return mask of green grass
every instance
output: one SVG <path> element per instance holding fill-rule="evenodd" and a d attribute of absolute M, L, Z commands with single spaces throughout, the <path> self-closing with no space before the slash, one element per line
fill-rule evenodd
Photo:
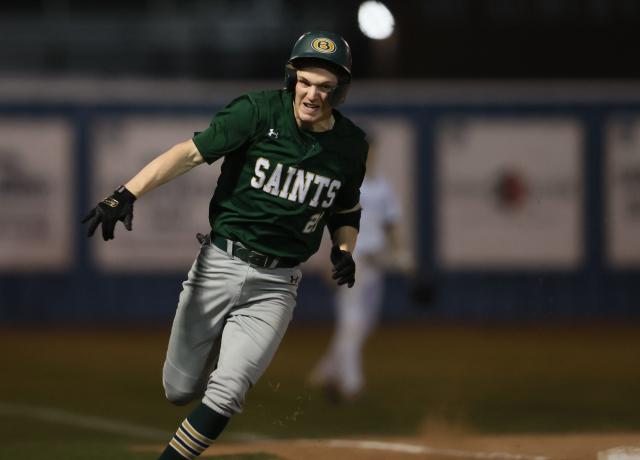
<path fill-rule="evenodd" d="M 221 442 L 249 432 L 276 438 L 311 438 L 416 434 L 430 420 L 461 425 L 478 432 L 640 431 L 640 339 L 640 325 L 561 327 L 460 327 L 424 325 L 387 326 L 378 331 L 366 347 L 367 394 L 354 405 L 332 405 L 319 391 L 305 386 L 306 377 L 329 339 L 330 330 L 306 328 L 294 323 L 266 375 L 249 394 L 244 413 L 233 418 Z M 160 376 L 168 337 L 168 330 L 80 331 L 0 330 L 0 357 L 2 364 L 0 402 L 58 409 L 75 414 L 102 417 L 137 424 L 171 434 L 190 409 L 172 406 L 164 400 Z M 127 447 L 134 444 L 163 443 L 169 438 L 141 438 L 39 420 L 27 416 L 0 414 L 0 459 L 90 459 L 155 460 L 156 454 L 133 452 Z M 265 460 L 277 457 L 234 455 L 214 458 Z"/>

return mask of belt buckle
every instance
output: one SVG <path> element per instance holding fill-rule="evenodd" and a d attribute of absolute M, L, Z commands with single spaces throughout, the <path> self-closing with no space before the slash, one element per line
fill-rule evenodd
<path fill-rule="evenodd" d="M 266 255 L 256 252 L 252 250 L 249 250 L 247 259 L 250 264 L 264 268 L 267 264 L 268 258 Z"/>

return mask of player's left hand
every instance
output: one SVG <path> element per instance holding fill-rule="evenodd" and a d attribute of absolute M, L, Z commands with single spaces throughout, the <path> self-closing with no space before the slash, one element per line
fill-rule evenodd
<path fill-rule="evenodd" d="M 332 247 L 330 258 L 333 265 L 333 273 L 332 278 L 337 281 L 338 285 L 346 284 L 350 288 L 355 284 L 355 272 L 356 268 L 355 263 L 350 252 L 341 250 L 337 244 Z"/>
<path fill-rule="evenodd" d="M 114 231 L 117 221 L 122 221 L 126 229 L 132 231 L 133 208 L 133 204 L 136 198 L 130 191 L 121 185 L 111 196 L 105 198 L 93 209 L 89 213 L 81 222 L 84 223 L 89 222 L 87 236 L 92 237 L 98 225 L 102 224 L 102 231 L 103 239 L 106 241 L 114 238 Z"/>

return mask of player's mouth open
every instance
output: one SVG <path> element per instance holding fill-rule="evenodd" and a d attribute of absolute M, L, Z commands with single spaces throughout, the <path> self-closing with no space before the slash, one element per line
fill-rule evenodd
<path fill-rule="evenodd" d="M 304 102 L 303 104 L 305 107 L 306 108 L 311 111 L 315 111 L 316 110 L 321 106 L 313 104 Z"/>

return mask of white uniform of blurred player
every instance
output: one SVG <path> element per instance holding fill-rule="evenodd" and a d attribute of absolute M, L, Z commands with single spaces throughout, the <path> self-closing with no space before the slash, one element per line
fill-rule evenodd
<path fill-rule="evenodd" d="M 356 282 L 352 289 L 338 289 L 335 296 L 336 316 L 336 324 L 334 334 L 328 349 L 323 357 L 313 370 L 310 379 L 311 385 L 324 388 L 331 399 L 350 401 L 355 400 L 361 393 L 365 383 L 362 361 L 362 352 L 365 341 L 376 325 L 380 312 L 384 292 L 384 272 L 390 261 L 403 270 L 409 268 L 410 263 L 399 238 L 398 225 L 401 215 L 400 207 L 391 187 L 382 175 L 378 174 L 375 167 L 374 150 L 372 145 L 367 164 L 367 172 L 361 187 L 361 204 L 363 208 L 357 246 L 353 254 L 357 265 Z"/>

